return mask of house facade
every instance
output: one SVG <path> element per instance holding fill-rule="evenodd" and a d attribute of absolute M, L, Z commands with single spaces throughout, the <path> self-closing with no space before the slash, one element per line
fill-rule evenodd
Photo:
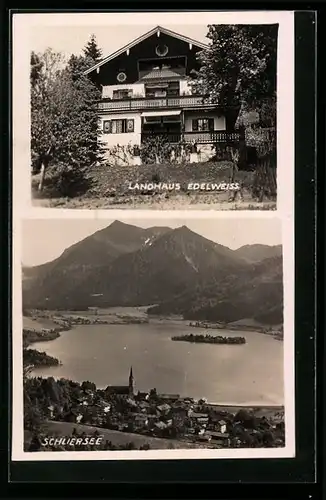
<path fill-rule="evenodd" d="M 140 162 L 140 150 L 143 145 L 154 138 L 163 138 L 168 144 L 181 146 L 181 150 L 192 149 L 192 153 L 199 151 L 209 157 L 214 153 L 214 145 L 239 141 L 239 135 L 234 129 L 235 115 L 234 120 L 227 118 L 223 108 L 215 104 L 211 104 L 207 96 L 194 93 L 189 81 L 193 72 L 199 69 L 197 53 L 208 46 L 162 27 L 158 26 L 100 61 L 85 73 L 102 89 L 102 98 L 99 104 L 99 124 L 101 132 L 101 141 L 108 152 L 117 147 L 124 148 L 129 151 L 135 164 Z"/>

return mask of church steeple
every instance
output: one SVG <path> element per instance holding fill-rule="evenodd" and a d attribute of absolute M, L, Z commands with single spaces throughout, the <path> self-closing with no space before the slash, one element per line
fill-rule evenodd
<path fill-rule="evenodd" d="M 134 391 L 135 387 L 133 373 L 132 366 L 130 367 L 129 382 L 129 393 L 132 397 L 134 395 Z"/>

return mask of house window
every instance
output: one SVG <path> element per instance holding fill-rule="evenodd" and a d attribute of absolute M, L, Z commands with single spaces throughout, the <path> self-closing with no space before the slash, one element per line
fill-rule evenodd
<path fill-rule="evenodd" d="M 214 119 L 212 118 L 202 118 L 198 119 L 193 119 L 192 122 L 192 131 L 200 131 L 198 132 L 205 131 L 214 131 Z"/>
<path fill-rule="evenodd" d="M 150 98 L 157 97 L 174 97 L 180 95 L 180 84 L 178 80 L 174 82 L 166 82 L 147 84 L 145 86 L 145 96 Z"/>
<path fill-rule="evenodd" d="M 107 120 L 103 122 L 103 132 L 109 134 L 107 133 L 117 134 L 126 133 L 130 133 L 134 132 L 134 119 L 115 119 L 113 120 Z"/>
<path fill-rule="evenodd" d="M 167 56 L 169 48 L 165 45 L 158 45 L 155 50 L 156 54 L 161 57 Z"/>
<path fill-rule="evenodd" d="M 114 90 L 112 96 L 113 99 L 127 99 L 132 97 L 132 89 L 117 89 L 119 90 Z"/>
<path fill-rule="evenodd" d="M 117 80 L 121 83 L 122 83 L 126 80 L 127 76 L 125 72 L 121 71 L 117 74 Z"/>

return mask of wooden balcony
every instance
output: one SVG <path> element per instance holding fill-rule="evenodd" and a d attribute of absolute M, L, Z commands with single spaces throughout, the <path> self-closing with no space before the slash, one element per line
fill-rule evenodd
<path fill-rule="evenodd" d="M 192 143 L 194 142 L 198 144 L 203 144 L 207 143 L 209 144 L 213 143 L 217 143 L 238 142 L 241 137 L 240 133 L 235 132 L 215 131 L 208 131 L 206 132 L 184 132 L 183 137 L 183 141 L 186 143 Z"/>
<path fill-rule="evenodd" d="M 104 100 L 99 103 L 99 111 L 104 112 L 137 110 L 154 109 L 185 108 L 196 109 L 204 107 L 213 108 L 217 105 L 205 102 L 205 98 L 201 96 L 179 96 L 177 97 L 151 98 L 135 98 L 119 100 Z"/>
<path fill-rule="evenodd" d="M 167 141 L 171 144 L 189 144 L 196 143 L 197 145 L 204 144 L 229 143 L 234 143 L 239 142 L 241 137 L 239 133 L 235 132 L 226 132 L 222 131 L 208 132 L 195 132 L 173 133 L 164 133 L 166 134 L 151 132 L 145 132 L 143 131 L 141 135 L 141 141 L 144 142 L 150 138 L 161 137 L 162 139 Z"/>

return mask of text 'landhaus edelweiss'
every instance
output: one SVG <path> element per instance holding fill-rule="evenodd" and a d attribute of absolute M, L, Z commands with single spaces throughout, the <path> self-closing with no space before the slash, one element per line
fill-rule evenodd
<path fill-rule="evenodd" d="M 162 27 L 158 26 L 100 61 L 85 72 L 96 84 L 102 86 L 102 98 L 99 104 L 99 116 L 101 133 L 101 141 L 107 150 L 113 147 L 129 147 L 128 163 L 141 164 L 140 148 L 146 141 L 163 138 L 176 147 L 177 154 L 183 154 L 185 149 L 191 150 L 193 154 L 192 162 L 196 161 L 197 145 L 208 160 L 214 153 L 213 145 L 239 142 L 239 133 L 233 131 L 238 112 L 232 113 L 215 104 L 210 103 L 208 97 L 195 92 L 190 84 L 191 75 L 200 68 L 196 53 L 209 47 L 205 44 Z"/>

